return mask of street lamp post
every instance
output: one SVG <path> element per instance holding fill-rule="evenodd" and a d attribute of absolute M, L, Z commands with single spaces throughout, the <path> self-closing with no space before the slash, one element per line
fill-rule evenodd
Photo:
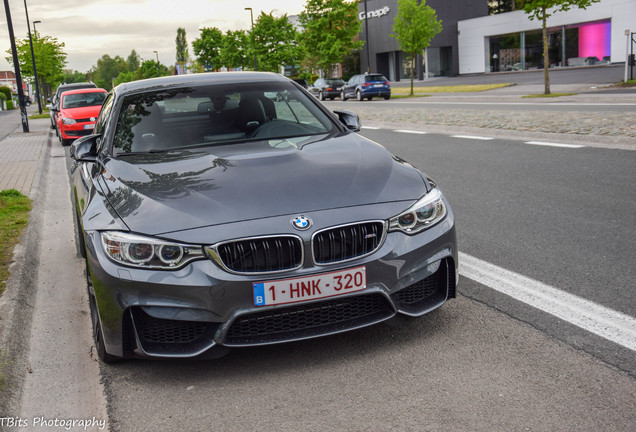
<path fill-rule="evenodd" d="M 39 20 L 37 20 L 32 22 L 33 26 L 33 31 L 36 35 L 37 37 L 37 33 L 36 24 L 41 23 L 41 21 Z"/>
<path fill-rule="evenodd" d="M 254 48 L 254 38 L 253 31 L 254 27 L 253 14 L 253 10 L 251 7 L 247 7 L 243 9 L 245 10 L 249 10 L 250 12 L 251 22 L 252 35 L 252 40 L 253 50 Z M 254 68 L 256 72 L 258 70 L 257 63 L 257 59 L 256 52 L 254 52 Z"/>
<path fill-rule="evenodd" d="M 160 74 L 160 69 L 159 64 L 158 51 L 154 50 L 153 51 L 156 55 L 157 67 L 157 71 L 159 77 Z"/>
<path fill-rule="evenodd" d="M 10 40 L 13 60 L 14 65 L 19 102 L 23 132 L 28 134 L 29 130 L 28 119 L 24 98 L 24 94 L 22 86 L 22 79 L 20 71 L 19 60 L 16 47 L 11 17 L 8 0 L 4 0 L 4 5 L 6 14 Z"/>
<path fill-rule="evenodd" d="M 364 0 L 365 23 L 365 35 L 366 41 L 367 63 L 367 73 L 370 73 L 370 61 L 371 63 L 370 54 L 370 47 L 369 32 L 368 27 L 367 4 L 367 0 Z"/>
<path fill-rule="evenodd" d="M 38 104 L 38 108 L 39 114 L 42 114 L 41 96 L 39 86 L 35 59 L 31 31 L 29 23 L 28 9 L 26 0 L 24 1 L 29 38 L 32 60 L 32 64 L 35 83 L 36 95 L 37 100 Z"/>

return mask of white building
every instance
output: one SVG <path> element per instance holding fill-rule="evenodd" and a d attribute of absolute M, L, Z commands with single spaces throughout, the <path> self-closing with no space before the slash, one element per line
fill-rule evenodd
<path fill-rule="evenodd" d="M 598 63 L 620 63 L 626 61 L 628 35 L 624 34 L 628 29 L 636 33 L 636 0 L 601 0 L 584 10 L 576 8 L 566 12 L 555 13 L 548 19 L 550 67 L 561 67 L 593 64 Z M 538 20 L 530 20 L 529 15 L 520 10 L 501 14 L 458 21 L 459 74 L 465 74 L 509 70 L 521 70 L 543 68 L 542 23 Z"/>

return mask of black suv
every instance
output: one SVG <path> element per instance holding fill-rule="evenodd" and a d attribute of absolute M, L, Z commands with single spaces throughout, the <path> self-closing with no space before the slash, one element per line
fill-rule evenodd
<path fill-rule="evenodd" d="M 69 84 L 63 83 L 59 85 L 53 98 L 48 101 L 51 104 L 50 111 L 51 128 L 56 129 L 55 119 L 56 113 L 60 110 L 58 105 L 61 93 L 65 91 L 86 88 L 98 88 L 93 82 L 83 82 L 81 83 L 71 83 Z"/>

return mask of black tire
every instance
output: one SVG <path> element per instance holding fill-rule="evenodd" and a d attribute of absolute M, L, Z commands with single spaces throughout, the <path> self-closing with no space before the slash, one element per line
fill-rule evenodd
<path fill-rule="evenodd" d="M 320 91 L 319 94 L 319 100 L 324 101 L 325 99 L 325 97 L 322 91 Z"/>
<path fill-rule="evenodd" d="M 386 100 L 389 100 L 391 97 L 389 94 L 388 96 L 384 96 L 385 101 Z"/>
<path fill-rule="evenodd" d="M 367 100 L 371 101 L 373 98 L 374 97 L 371 96 L 367 97 Z"/>
<path fill-rule="evenodd" d="M 340 96 L 342 101 L 346 101 L 347 99 L 345 95 L 345 94 L 344 90 L 341 90 L 341 92 Z"/>
<path fill-rule="evenodd" d="M 356 90 L 356 99 L 359 101 L 363 101 L 364 98 L 363 97 L 360 91 L 361 90 Z"/>

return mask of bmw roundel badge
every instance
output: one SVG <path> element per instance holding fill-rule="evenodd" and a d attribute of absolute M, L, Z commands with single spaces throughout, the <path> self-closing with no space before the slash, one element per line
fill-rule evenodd
<path fill-rule="evenodd" d="M 305 216 L 301 215 L 293 218 L 291 222 L 294 228 L 298 229 L 299 230 L 305 230 L 309 229 L 312 223 L 311 219 Z"/>

